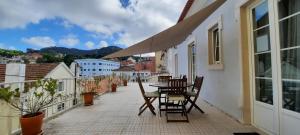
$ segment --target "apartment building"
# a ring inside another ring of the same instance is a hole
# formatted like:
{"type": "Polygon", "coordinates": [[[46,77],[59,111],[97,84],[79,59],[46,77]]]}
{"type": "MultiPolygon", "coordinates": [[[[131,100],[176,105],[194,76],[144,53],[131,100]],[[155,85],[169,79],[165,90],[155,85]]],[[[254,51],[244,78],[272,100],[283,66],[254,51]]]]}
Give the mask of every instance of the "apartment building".
{"type": "Polygon", "coordinates": [[[120,63],[118,62],[106,60],[100,59],[77,59],[71,64],[71,68],[74,73],[75,71],[75,66],[77,63],[77,68],[76,73],[78,76],[87,77],[97,76],[104,75],[110,75],[113,73],[112,70],[121,68],[120,67],[120,63]]]}

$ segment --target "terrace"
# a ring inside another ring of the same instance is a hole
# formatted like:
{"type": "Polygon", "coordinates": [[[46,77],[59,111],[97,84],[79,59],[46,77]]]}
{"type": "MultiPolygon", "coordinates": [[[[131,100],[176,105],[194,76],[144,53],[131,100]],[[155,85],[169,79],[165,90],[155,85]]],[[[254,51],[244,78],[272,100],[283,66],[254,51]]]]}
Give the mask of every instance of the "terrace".
{"type": "MultiPolygon", "coordinates": [[[[77,135],[88,134],[86,135],[95,134],[128,134],[132,135],[141,134],[190,134],[213,135],[229,135],[238,132],[260,132],[256,128],[247,125],[243,125],[204,101],[198,99],[198,103],[206,113],[202,115],[198,110],[194,109],[188,114],[190,121],[189,123],[167,123],[163,112],[161,117],[158,115],[153,115],[148,109],[140,116],[137,115],[139,106],[144,102],[143,100],[137,83],[129,83],[129,86],[122,86],[118,88],[117,92],[113,93],[107,93],[97,98],[93,106],[87,106],[89,107],[81,106],[77,107],[57,117],[48,121],[44,125],[44,134],[61,134],[65,135],[68,134],[77,135]]],[[[148,91],[154,90],[157,88],[150,87],[148,83],[144,83],[144,88],[148,91]]],[[[157,109],[157,100],[153,104],[157,109]]]]}

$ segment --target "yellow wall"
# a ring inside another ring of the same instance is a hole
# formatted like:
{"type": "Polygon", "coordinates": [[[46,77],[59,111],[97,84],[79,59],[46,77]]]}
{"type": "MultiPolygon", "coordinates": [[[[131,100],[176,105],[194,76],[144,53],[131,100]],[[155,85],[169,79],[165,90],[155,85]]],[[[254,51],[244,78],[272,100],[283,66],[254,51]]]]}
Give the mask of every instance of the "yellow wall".
{"type": "Polygon", "coordinates": [[[13,131],[19,129],[19,114],[20,112],[14,109],[5,102],[4,101],[0,101],[0,126],[0,134],[3,135],[9,135],[11,131],[13,131]]]}
{"type": "Polygon", "coordinates": [[[162,63],[161,57],[162,51],[157,51],[159,52],[155,52],[155,60],[156,72],[160,72],[159,64],[160,65],[162,65],[163,61],[162,63]]]}

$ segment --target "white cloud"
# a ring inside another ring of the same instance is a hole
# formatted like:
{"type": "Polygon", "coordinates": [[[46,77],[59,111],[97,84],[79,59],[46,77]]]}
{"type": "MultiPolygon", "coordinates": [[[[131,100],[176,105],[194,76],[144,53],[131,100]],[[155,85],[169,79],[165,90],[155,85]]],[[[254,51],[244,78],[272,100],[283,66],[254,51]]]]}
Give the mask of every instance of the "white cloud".
{"type": "Polygon", "coordinates": [[[62,45],[70,47],[74,47],[75,45],[79,44],[80,40],[74,35],[68,34],[70,35],[66,35],[68,36],[62,38],[62,39],[59,40],[59,44],[62,45]]]}
{"type": "Polygon", "coordinates": [[[89,49],[94,49],[95,45],[93,42],[89,41],[85,43],[85,46],[89,49]]]}
{"type": "Polygon", "coordinates": [[[108,47],[108,43],[107,42],[102,40],[101,42],[100,40],[99,47],[99,48],[108,47]]]}
{"type": "Polygon", "coordinates": [[[73,26],[69,21],[65,20],[64,19],[61,23],[61,25],[68,29],[72,28],[73,26]]]}
{"type": "Polygon", "coordinates": [[[7,46],[6,44],[2,43],[0,43],[0,48],[2,49],[15,50],[17,49],[13,46],[7,46]]]}
{"type": "Polygon", "coordinates": [[[39,23],[40,20],[45,19],[50,19],[56,17],[64,18],[67,27],[71,24],[76,25],[88,31],[109,36],[121,32],[120,39],[116,42],[122,44],[131,45],[157,33],[175,24],[187,0],[165,0],[161,1],[149,0],[130,0],[130,4],[127,8],[123,8],[118,0],[89,0],[88,2],[83,0],[50,0],[46,1],[34,0],[28,0],[24,1],[16,0],[5,0],[0,2],[0,28],[7,28],[24,27],[30,23],[39,23]]]}
{"type": "Polygon", "coordinates": [[[8,49],[11,50],[15,50],[17,49],[13,46],[9,46],[8,49]]]}
{"type": "Polygon", "coordinates": [[[39,47],[48,47],[55,46],[56,44],[56,43],[51,37],[45,36],[35,36],[37,37],[24,38],[20,39],[25,43],[39,47]]]}

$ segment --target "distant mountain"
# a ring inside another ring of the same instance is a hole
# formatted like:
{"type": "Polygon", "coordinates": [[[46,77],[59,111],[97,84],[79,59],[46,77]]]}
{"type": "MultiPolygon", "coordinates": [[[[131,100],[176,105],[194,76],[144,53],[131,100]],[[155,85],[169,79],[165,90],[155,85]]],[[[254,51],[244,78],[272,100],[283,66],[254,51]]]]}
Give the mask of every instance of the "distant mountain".
{"type": "Polygon", "coordinates": [[[22,51],[14,50],[0,49],[0,56],[4,57],[8,57],[19,56],[24,54],[22,51]]]}
{"type": "Polygon", "coordinates": [[[56,47],[51,47],[43,48],[39,50],[32,50],[28,49],[28,51],[37,51],[41,53],[58,54],[69,55],[73,55],[87,57],[96,58],[100,58],[102,57],[118,51],[121,50],[122,50],[122,48],[115,46],[109,46],[104,48],[89,50],[82,50],[74,48],[56,47]]]}

